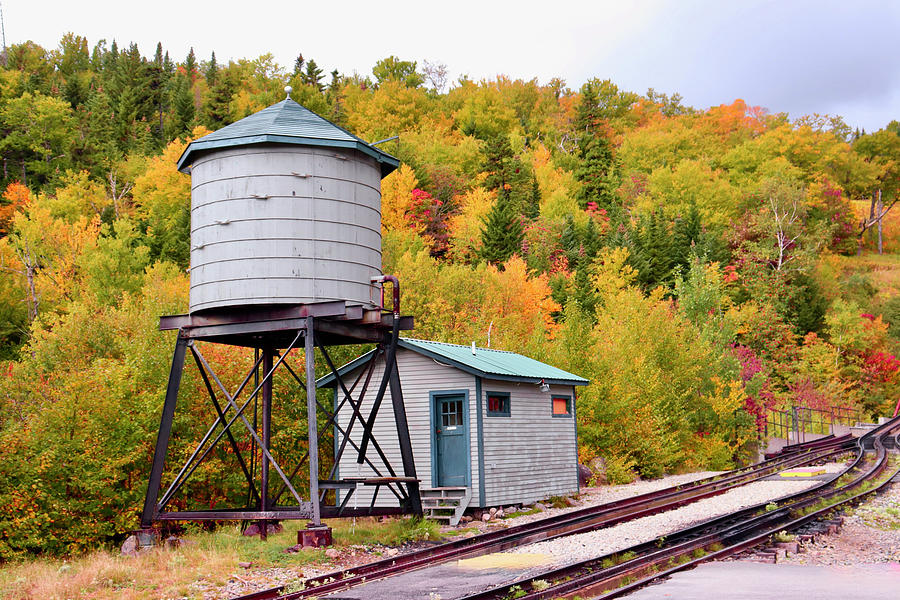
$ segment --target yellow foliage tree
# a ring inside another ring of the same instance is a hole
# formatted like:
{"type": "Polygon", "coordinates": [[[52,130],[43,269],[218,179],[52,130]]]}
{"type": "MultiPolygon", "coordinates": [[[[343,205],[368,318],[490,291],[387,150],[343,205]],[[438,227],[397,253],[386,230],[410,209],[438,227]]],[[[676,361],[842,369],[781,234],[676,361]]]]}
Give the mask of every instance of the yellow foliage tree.
{"type": "Polygon", "coordinates": [[[34,320],[47,309],[55,307],[64,300],[72,300],[74,290],[79,282],[78,258],[87,247],[95,245],[99,231],[99,217],[92,220],[83,217],[71,223],[53,217],[48,208],[36,205],[30,207],[26,213],[18,213],[14,216],[12,232],[0,242],[9,245],[18,260],[14,265],[3,265],[7,271],[18,274],[26,288],[25,293],[28,305],[29,321],[34,320]]]}
{"type": "Polygon", "coordinates": [[[551,221],[563,221],[567,216],[572,215],[579,226],[583,226],[589,217],[579,207],[576,198],[577,191],[579,184],[571,171],[567,171],[554,165],[550,151],[542,144],[537,144],[532,152],[531,161],[540,191],[540,213],[542,217],[551,221]]]}
{"type": "Polygon", "coordinates": [[[413,190],[417,187],[418,181],[411,167],[403,163],[399,168],[382,180],[381,188],[382,192],[381,204],[382,212],[382,231],[398,231],[412,228],[417,233],[421,233],[425,226],[408,219],[413,190]]]}
{"type": "MultiPolygon", "coordinates": [[[[148,159],[145,172],[136,178],[133,190],[133,196],[136,209],[136,219],[145,227],[152,257],[172,260],[178,264],[184,266],[188,265],[191,185],[189,176],[178,171],[176,165],[179,158],[191,140],[181,140],[177,139],[170,142],[161,155],[148,159]]],[[[209,132],[205,128],[199,127],[193,131],[193,136],[202,136],[209,132]]]]}
{"type": "Polygon", "coordinates": [[[452,255],[467,262],[475,260],[481,247],[481,234],[483,227],[483,221],[491,210],[496,199],[495,192],[476,187],[456,199],[460,210],[449,219],[450,244],[452,255]]]}
{"type": "Polygon", "coordinates": [[[56,190],[53,195],[39,195],[38,203],[48,209],[54,218],[60,218],[72,223],[82,217],[91,218],[102,214],[107,207],[111,206],[112,202],[108,197],[102,184],[91,180],[87,171],[82,170],[78,172],[68,172],[63,179],[63,185],[56,190]]]}
{"type": "Polygon", "coordinates": [[[514,254],[503,266],[502,270],[490,265],[486,266],[482,278],[485,294],[485,302],[476,317],[476,327],[480,326],[480,336],[473,332],[473,339],[484,339],[490,331],[490,346],[510,349],[541,348],[546,340],[553,337],[559,327],[550,316],[561,308],[552,298],[547,275],[530,275],[524,260],[514,254]]]}
{"type": "Polygon", "coordinates": [[[347,112],[348,129],[367,141],[375,141],[405,132],[418,130],[434,110],[435,103],[430,100],[424,89],[408,87],[398,80],[391,79],[383,82],[376,90],[362,89],[358,86],[348,85],[343,90],[347,112]]]}

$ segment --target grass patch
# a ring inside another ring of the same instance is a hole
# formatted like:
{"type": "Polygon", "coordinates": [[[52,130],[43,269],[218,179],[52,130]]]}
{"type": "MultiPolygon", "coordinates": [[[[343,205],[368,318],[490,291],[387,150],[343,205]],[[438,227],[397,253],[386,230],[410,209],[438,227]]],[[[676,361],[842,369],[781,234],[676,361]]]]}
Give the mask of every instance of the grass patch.
{"type": "MultiPolygon", "coordinates": [[[[296,543],[298,531],[306,522],[285,522],[282,533],[269,535],[268,541],[263,542],[257,537],[242,536],[237,525],[222,527],[213,532],[197,531],[184,537],[185,544],[177,548],[155,548],[133,557],[122,556],[117,549],[103,550],[68,559],[37,558],[26,561],[0,565],[0,599],[13,600],[88,598],[95,600],[146,600],[159,598],[202,597],[201,589],[222,587],[233,574],[244,573],[237,563],[250,562],[256,567],[279,567],[300,570],[304,565],[315,563],[328,565],[330,561],[320,549],[287,554],[282,551],[296,543]]],[[[438,523],[416,518],[393,518],[382,524],[376,518],[357,518],[354,524],[353,519],[331,519],[327,522],[333,529],[335,548],[375,544],[395,546],[414,541],[440,539],[438,523]]]]}
{"type": "Polygon", "coordinates": [[[500,519],[506,519],[518,517],[523,516],[536,514],[542,511],[536,507],[533,507],[527,510],[521,510],[508,513],[504,513],[503,517],[500,519]]]}
{"type": "Polygon", "coordinates": [[[546,500],[545,504],[549,504],[553,508],[561,509],[570,507],[565,496],[554,496],[546,500]]]}
{"type": "Polygon", "coordinates": [[[773,541],[777,543],[783,543],[796,541],[797,537],[796,535],[790,534],[787,531],[783,530],[773,535],[773,541]]]}
{"type": "Polygon", "coordinates": [[[435,541],[441,539],[440,525],[435,521],[416,517],[391,519],[384,523],[379,522],[375,517],[357,518],[354,526],[351,519],[336,519],[328,522],[333,528],[335,547],[344,547],[353,545],[378,544],[389,546],[398,546],[409,542],[422,541],[435,541]]]}

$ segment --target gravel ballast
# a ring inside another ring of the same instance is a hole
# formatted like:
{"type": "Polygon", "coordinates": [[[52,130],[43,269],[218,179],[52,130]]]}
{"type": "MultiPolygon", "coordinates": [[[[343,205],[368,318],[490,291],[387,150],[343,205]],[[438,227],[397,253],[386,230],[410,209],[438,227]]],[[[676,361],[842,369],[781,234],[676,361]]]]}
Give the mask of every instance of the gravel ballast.
{"type": "Polygon", "coordinates": [[[782,481],[759,481],[745,485],[715,497],[703,499],[683,507],[587,533],[569,536],[518,548],[512,552],[545,554],[554,557],[559,564],[568,564],[626,549],[637,544],[647,542],[697,523],[747,507],[768,502],[809,488],[822,482],[806,480],[786,480],[782,481]]]}

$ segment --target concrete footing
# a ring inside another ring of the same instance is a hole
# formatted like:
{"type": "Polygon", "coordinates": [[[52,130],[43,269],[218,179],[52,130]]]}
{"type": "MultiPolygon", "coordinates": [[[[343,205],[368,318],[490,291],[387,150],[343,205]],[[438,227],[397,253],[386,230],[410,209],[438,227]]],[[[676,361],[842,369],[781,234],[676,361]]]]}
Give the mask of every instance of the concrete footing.
{"type": "Polygon", "coordinates": [[[325,526],[320,526],[316,527],[310,526],[306,529],[302,529],[298,531],[298,536],[297,541],[300,546],[305,548],[310,547],[316,548],[329,546],[333,544],[332,528],[325,526]]]}

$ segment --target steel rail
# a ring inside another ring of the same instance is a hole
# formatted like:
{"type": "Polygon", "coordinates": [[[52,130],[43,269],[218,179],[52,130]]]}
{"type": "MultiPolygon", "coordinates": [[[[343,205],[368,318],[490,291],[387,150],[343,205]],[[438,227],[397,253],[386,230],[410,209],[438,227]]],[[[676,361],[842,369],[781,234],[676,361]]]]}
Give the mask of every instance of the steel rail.
{"type": "Polygon", "coordinates": [[[472,557],[562,536],[586,532],[685,505],[700,499],[716,495],[790,467],[822,460],[846,453],[856,444],[844,438],[833,438],[808,451],[799,451],[713,477],[551,517],[534,522],[438,545],[430,548],[307,579],[303,590],[284,594],[284,586],[247,594],[235,600],[297,599],[336,592],[370,581],[464,557],[472,557]]]}
{"type": "MultiPolygon", "coordinates": [[[[887,454],[882,440],[890,435],[890,431],[900,426],[899,418],[863,436],[874,440],[875,457],[868,469],[861,466],[866,455],[863,437],[857,444],[857,459],[840,475],[815,487],[778,499],[778,509],[769,510],[771,503],[761,504],[715,518],[661,538],[610,554],[549,570],[532,577],[467,596],[463,600],[492,600],[511,597],[533,600],[568,597],[576,592],[592,594],[618,588],[603,598],[622,595],[661,577],[713,558],[722,558],[759,544],[778,531],[794,528],[813,520],[844,502],[857,501],[875,490],[869,490],[801,516],[796,514],[823,500],[830,499],[859,487],[862,483],[878,477],[887,467],[887,454]],[[713,545],[721,546],[707,556],[701,557],[654,572],[659,568],[699,550],[704,554],[713,545]],[[835,485],[843,476],[854,471],[860,472],[850,481],[841,485],[835,485]],[[621,561],[622,556],[630,555],[629,560],[621,561]],[[638,581],[628,581],[637,577],[638,581]]],[[[889,483],[887,478],[876,490],[889,483]]]]}

